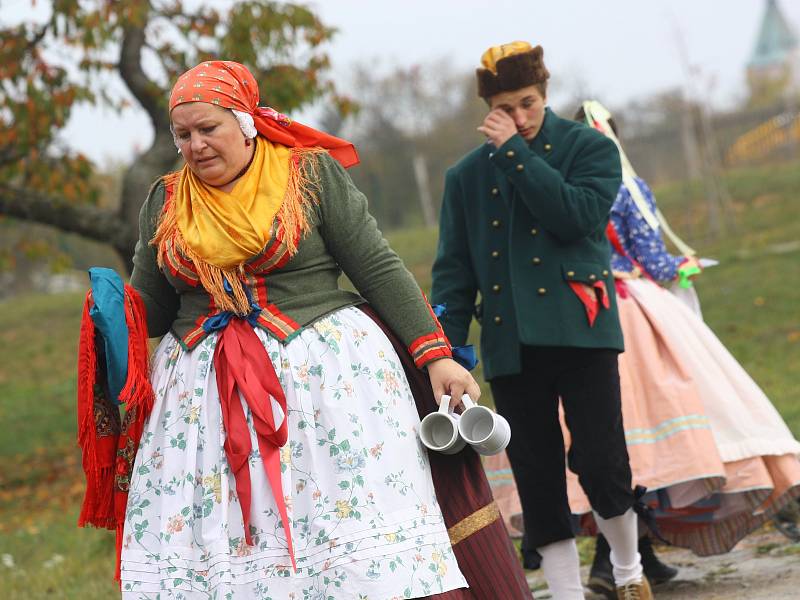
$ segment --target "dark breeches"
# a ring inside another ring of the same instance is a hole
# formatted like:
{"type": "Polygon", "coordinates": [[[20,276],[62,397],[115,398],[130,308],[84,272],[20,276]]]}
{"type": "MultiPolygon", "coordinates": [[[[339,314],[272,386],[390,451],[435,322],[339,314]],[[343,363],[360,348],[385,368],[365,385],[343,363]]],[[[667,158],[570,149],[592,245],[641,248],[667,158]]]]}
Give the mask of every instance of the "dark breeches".
{"type": "Polygon", "coordinates": [[[518,375],[499,377],[490,382],[497,410],[508,419],[512,429],[512,439],[507,449],[522,505],[528,546],[536,548],[574,536],[567,496],[565,448],[559,417],[559,398],[563,404],[565,419],[571,438],[571,446],[566,458],[570,469],[575,472],[595,511],[606,519],[625,513],[634,503],[629,462],[622,422],[617,350],[609,349],[522,346],[522,372],[518,375]]]}

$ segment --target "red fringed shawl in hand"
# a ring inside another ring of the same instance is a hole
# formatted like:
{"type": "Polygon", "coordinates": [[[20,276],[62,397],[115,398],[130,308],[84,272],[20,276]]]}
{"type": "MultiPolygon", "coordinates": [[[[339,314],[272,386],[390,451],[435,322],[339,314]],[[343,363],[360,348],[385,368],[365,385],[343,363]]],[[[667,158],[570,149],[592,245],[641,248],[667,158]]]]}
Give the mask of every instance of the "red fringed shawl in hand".
{"type": "Polygon", "coordinates": [[[147,334],[144,305],[138,294],[132,287],[124,285],[125,316],[129,334],[128,343],[128,371],[126,381],[118,400],[126,405],[125,415],[121,422],[117,402],[109,397],[102,339],[95,331],[94,323],[89,312],[93,304],[92,293],[88,292],[84,306],[79,343],[77,399],[78,423],[78,440],[82,453],[82,463],[87,485],[79,520],[79,527],[92,526],[116,530],[117,564],[116,578],[119,579],[119,562],[122,544],[123,529],[131,471],[145,421],[153,406],[154,394],[149,380],[147,334]]]}

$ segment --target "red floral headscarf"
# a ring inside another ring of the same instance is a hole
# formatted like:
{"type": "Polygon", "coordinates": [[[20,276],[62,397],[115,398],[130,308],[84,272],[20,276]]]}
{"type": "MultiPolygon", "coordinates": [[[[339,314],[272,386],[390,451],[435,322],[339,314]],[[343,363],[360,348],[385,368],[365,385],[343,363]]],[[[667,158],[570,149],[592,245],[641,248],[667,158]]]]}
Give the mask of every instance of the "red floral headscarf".
{"type": "Polygon", "coordinates": [[[320,147],[325,149],[346,168],[358,164],[359,160],[356,149],[351,142],[338,138],[297,122],[271,108],[258,106],[259,96],[258,84],[249,70],[242,64],[231,61],[205,61],[181,75],[172,90],[169,103],[169,110],[180,104],[192,102],[204,102],[247,113],[253,117],[257,131],[268,140],[290,147],[320,147]]]}

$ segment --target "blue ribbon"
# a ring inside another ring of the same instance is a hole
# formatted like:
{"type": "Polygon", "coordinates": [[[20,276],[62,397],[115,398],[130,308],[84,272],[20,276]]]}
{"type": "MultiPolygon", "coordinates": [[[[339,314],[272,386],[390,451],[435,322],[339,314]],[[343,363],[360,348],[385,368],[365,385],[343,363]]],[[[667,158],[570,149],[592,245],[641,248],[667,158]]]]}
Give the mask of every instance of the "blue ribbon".
{"type": "Polygon", "coordinates": [[[262,309],[255,307],[249,314],[244,317],[240,317],[235,313],[231,311],[223,311],[207,318],[204,322],[202,326],[206,333],[210,333],[224,329],[228,324],[232,318],[244,318],[252,327],[256,326],[258,317],[262,309]]]}
{"type": "Polygon", "coordinates": [[[463,346],[455,346],[451,348],[453,359],[466,369],[470,371],[476,367],[479,361],[478,360],[473,345],[467,345],[463,346]]]}
{"type": "MultiPolygon", "coordinates": [[[[202,326],[205,332],[209,333],[222,330],[226,327],[232,318],[244,318],[252,327],[256,327],[258,317],[263,309],[255,302],[249,289],[247,286],[243,286],[251,310],[246,316],[242,317],[231,311],[223,311],[209,317],[204,322],[202,326]]],[[[226,276],[223,280],[223,288],[229,295],[233,295],[232,287],[226,276]]]]}
{"type": "MultiPolygon", "coordinates": [[[[454,346],[451,348],[453,361],[454,360],[466,369],[470,371],[476,367],[479,361],[478,360],[473,345],[466,345],[464,346],[454,346]]],[[[445,315],[447,311],[446,304],[437,304],[431,306],[433,312],[437,319],[445,315]]]]}

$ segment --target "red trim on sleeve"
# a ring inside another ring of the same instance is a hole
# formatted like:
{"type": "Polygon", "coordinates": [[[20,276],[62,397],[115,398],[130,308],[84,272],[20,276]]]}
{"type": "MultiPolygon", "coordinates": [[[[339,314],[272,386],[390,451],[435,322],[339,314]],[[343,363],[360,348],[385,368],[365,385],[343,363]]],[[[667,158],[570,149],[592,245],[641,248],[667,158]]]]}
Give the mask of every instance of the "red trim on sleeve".
{"type": "Polygon", "coordinates": [[[417,338],[409,345],[409,351],[417,367],[422,368],[427,364],[435,359],[452,357],[451,345],[446,335],[427,298],[423,291],[422,296],[436,327],[436,331],[417,338]]]}
{"type": "Polygon", "coordinates": [[[421,368],[433,360],[441,358],[448,358],[452,357],[451,347],[446,337],[441,332],[435,332],[420,337],[413,341],[409,347],[409,351],[417,367],[421,368]]]}

